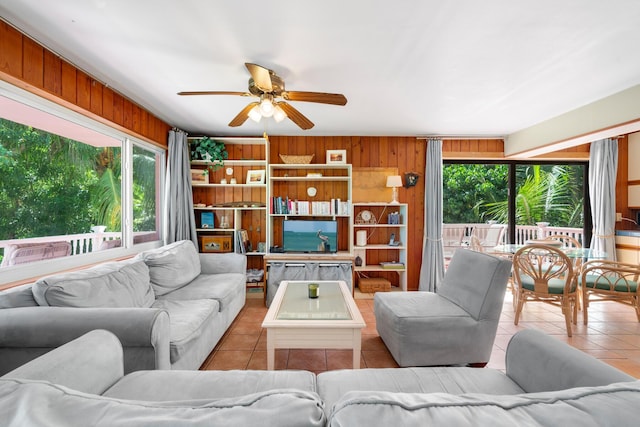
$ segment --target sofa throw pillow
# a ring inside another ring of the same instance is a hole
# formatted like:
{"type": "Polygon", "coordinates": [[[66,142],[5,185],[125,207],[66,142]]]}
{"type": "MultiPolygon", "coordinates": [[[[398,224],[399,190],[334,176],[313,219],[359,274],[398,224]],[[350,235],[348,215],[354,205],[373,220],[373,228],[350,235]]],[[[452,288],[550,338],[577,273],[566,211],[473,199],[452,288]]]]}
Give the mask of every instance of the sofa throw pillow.
{"type": "Polygon", "coordinates": [[[192,241],[188,240],[182,240],[153,250],[142,252],[136,257],[143,260],[149,268],[151,283],[154,289],[156,295],[160,296],[182,287],[189,283],[199,275],[201,271],[200,261],[198,253],[192,241]]]}
{"type": "Polygon", "coordinates": [[[145,263],[139,260],[127,260],[129,261],[110,262],[87,269],[45,277],[39,280],[33,285],[32,289],[35,300],[42,306],[73,307],[93,308],[98,307],[149,307],[155,302],[155,296],[149,280],[149,270],[145,263]]]}

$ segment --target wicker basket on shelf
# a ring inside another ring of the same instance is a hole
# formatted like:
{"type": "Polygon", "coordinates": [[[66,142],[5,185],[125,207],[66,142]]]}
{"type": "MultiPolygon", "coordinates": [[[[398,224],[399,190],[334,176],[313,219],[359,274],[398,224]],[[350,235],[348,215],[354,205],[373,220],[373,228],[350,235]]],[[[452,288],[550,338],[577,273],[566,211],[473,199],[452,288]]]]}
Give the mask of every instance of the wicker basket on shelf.
{"type": "Polygon", "coordinates": [[[279,154],[279,156],[285,164],[310,164],[314,156],[314,154],[310,155],[289,155],[279,154]]]}
{"type": "Polygon", "coordinates": [[[385,292],[389,292],[391,289],[391,285],[390,281],[384,278],[372,278],[358,277],[358,286],[361,292],[366,293],[385,292]]]}

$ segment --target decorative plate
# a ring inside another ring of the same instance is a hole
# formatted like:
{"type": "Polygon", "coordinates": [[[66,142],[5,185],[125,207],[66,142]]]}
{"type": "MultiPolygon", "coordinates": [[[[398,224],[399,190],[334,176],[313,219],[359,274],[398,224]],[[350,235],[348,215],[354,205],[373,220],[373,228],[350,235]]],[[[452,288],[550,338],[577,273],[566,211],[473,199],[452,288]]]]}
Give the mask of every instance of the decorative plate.
{"type": "Polygon", "coordinates": [[[371,211],[367,210],[363,210],[356,215],[355,222],[357,224],[377,224],[377,220],[375,216],[371,211]]]}

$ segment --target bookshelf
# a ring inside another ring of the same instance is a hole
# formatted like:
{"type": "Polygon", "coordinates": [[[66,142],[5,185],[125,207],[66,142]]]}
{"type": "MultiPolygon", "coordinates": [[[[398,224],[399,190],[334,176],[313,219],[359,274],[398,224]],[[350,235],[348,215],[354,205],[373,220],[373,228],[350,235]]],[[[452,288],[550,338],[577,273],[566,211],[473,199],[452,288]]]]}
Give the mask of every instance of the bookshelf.
{"type": "MultiPolygon", "coordinates": [[[[353,243],[352,236],[351,200],[352,174],[351,164],[269,164],[268,169],[268,225],[267,248],[268,252],[278,252],[272,249],[282,246],[282,228],[284,219],[335,219],[338,223],[338,252],[344,254],[350,254],[353,243]]],[[[317,256],[322,257],[322,253],[317,256]]]]}
{"type": "Polygon", "coordinates": [[[356,260],[355,272],[358,277],[383,277],[388,279],[403,290],[407,291],[407,277],[406,273],[408,230],[407,224],[408,216],[408,204],[395,204],[374,202],[364,203],[353,203],[353,236],[355,243],[353,247],[353,254],[356,260]],[[391,239],[393,234],[394,239],[392,244],[391,239]]]}

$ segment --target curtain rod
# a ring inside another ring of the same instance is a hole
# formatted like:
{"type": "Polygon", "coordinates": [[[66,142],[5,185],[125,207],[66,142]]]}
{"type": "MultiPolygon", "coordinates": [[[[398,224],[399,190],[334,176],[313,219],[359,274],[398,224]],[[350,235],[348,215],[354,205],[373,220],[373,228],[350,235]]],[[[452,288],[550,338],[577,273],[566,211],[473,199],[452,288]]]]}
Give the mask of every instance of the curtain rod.
{"type": "Polygon", "coordinates": [[[492,136],[482,135],[427,135],[425,136],[417,136],[416,139],[427,139],[436,138],[441,139],[470,140],[479,140],[496,139],[505,140],[505,136],[500,136],[496,135],[492,136]]]}

